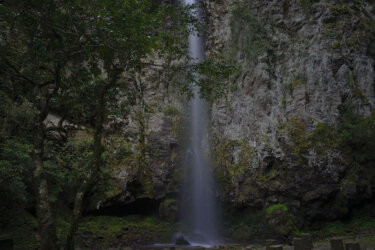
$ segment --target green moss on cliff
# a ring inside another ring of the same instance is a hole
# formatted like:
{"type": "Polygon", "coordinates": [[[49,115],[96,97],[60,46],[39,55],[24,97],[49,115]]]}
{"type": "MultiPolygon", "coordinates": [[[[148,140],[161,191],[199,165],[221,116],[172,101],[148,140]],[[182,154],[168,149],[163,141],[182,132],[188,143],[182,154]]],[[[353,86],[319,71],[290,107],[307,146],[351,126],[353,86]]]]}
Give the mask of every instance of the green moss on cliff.
{"type": "Polygon", "coordinates": [[[278,236],[279,237],[287,237],[293,234],[299,234],[296,217],[289,211],[287,204],[280,203],[269,206],[268,208],[255,210],[253,209],[235,210],[227,211],[225,223],[226,231],[231,238],[241,241],[261,241],[266,238],[278,236]]]}
{"type": "Polygon", "coordinates": [[[289,141],[287,145],[289,153],[293,156],[296,164],[304,164],[306,161],[305,156],[311,148],[311,144],[309,140],[309,134],[307,130],[307,121],[296,117],[291,117],[286,123],[282,124],[279,128],[281,132],[286,134],[289,139],[289,141]]]}
{"type": "Polygon", "coordinates": [[[297,0],[297,2],[296,2],[298,6],[300,6],[305,14],[309,14],[311,9],[312,4],[316,1],[313,0],[297,0]]]}
{"type": "Polygon", "coordinates": [[[374,160],[373,148],[375,148],[375,110],[369,117],[362,117],[354,112],[349,104],[344,104],[339,107],[340,111],[339,124],[337,127],[324,123],[318,123],[311,125],[314,121],[311,119],[304,119],[293,117],[279,127],[280,131],[288,137],[289,141],[287,144],[289,152],[296,159],[296,163],[303,164],[309,151],[314,150],[318,155],[318,157],[325,157],[331,151],[340,151],[350,161],[354,161],[360,164],[374,160]]]}
{"type": "Polygon", "coordinates": [[[220,194],[223,200],[228,199],[227,195],[245,175],[246,171],[253,166],[253,160],[254,148],[248,145],[245,140],[239,141],[225,138],[215,142],[213,148],[213,152],[214,166],[216,166],[215,172],[217,179],[220,183],[220,194]],[[236,159],[233,158],[233,154],[236,154],[236,159]]]}
{"type": "Polygon", "coordinates": [[[368,11],[364,2],[352,0],[354,1],[345,1],[337,2],[333,5],[327,5],[326,7],[332,15],[334,17],[330,19],[323,25],[326,29],[322,31],[324,35],[337,39],[338,41],[333,44],[332,48],[336,49],[341,47],[345,47],[353,49],[360,49],[367,45],[370,45],[375,38],[375,22],[368,11]],[[358,22],[352,22],[354,16],[358,18],[358,22]]]}
{"type": "Polygon", "coordinates": [[[288,137],[287,147],[286,150],[293,156],[294,162],[298,165],[307,163],[306,160],[307,155],[312,151],[316,152],[318,158],[326,157],[329,153],[334,151],[337,152],[342,148],[342,135],[340,130],[336,127],[323,122],[317,123],[313,126],[314,121],[312,118],[302,119],[297,117],[293,117],[279,127],[280,131],[288,137]]]}
{"type": "Polygon", "coordinates": [[[279,211],[286,212],[288,211],[288,209],[287,205],[283,204],[284,203],[280,203],[278,204],[272,205],[266,208],[265,210],[266,214],[271,214],[275,212],[275,211],[279,211]]]}
{"type": "Polygon", "coordinates": [[[233,10],[230,24],[232,32],[232,40],[229,45],[229,50],[231,54],[235,54],[234,57],[236,58],[238,54],[244,55],[248,62],[255,62],[258,58],[260,56],[266,53],[271,47],[270,40],[267,36],[267,32],[263,25],[264,25],[257,17],[254,11],[251,1],[245,1],[240,4],[233,10]]]}

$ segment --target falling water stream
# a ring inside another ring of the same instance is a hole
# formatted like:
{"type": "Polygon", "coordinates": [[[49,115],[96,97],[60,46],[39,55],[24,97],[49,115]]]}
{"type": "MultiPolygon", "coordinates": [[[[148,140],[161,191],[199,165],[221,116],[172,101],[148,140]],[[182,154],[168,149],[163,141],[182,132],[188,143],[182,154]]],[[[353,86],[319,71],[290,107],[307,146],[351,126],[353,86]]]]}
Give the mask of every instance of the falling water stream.
{"type": "MultiPolygon", "coordinates": [[[[188,141],[185,156],[185,171],[181,205],[182,205],[182,222],[184,226],[183,232],[175,233],[174,242],[181,238],[188,241],[191,246],[197,246],[208,247],[222,244],[219,237],[218,228],[219,224],[218,217],[217,205],[213,175],[210,162],[210,149],[208,137],[208,110],[206,101],[200,97],[198,86],[192,85],[194,97],[190,100],[189,107],[189,120],[188,141]]],[[[204,55],[205,49],[203,36],[196,34],[189,35],[189,51],[191,59],[191,63],[198,63],[204,59],[204,55]]],[[[200,0],[183,0],[185,5],[194,5],[198,6],[200,0]]],[[[202,18],[199,10],[194,12],[197,18],[202,18]]],[[[199,77],[199,74],[194,77],[199,77]]]]}
{"type": "MultiPolygon", "coordinates": [[[[186,153],[185,193],[186,197],[184,203],[185,209],[183,221],[187,228],[188,232],[186,236],[192,245],[196,244],[202,246],[218,244],[218,232],[217,209],[214,184],[210,162],[208,136],[207,125],[208,127],[208,109],[205,100],[201,99],[199,93],[199,88],[196,86],[192,86],[194,95],[190,102],[190,120],[189,141],[186,153]]],[[[204,59],[204,38],[198,34],[190,34],[189,41],[190,54],[192,62],[198,62],[204,59]]],[[[194,4],[198,6],[200,0],[185,0],[185,5],[194,4]]],[[[196,11],[197,18],[200,18],[200,12],[196,11]]]]}

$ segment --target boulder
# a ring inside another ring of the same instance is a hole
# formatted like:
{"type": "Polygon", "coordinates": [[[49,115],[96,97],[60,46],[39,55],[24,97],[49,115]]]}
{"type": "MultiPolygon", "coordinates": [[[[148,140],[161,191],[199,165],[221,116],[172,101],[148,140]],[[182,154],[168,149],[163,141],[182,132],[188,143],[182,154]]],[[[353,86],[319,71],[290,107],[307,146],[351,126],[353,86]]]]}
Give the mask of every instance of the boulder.
{"type": "Polygon", "coordinates": [[[283,250],[283,246],[281,245],[272,245],[268,248],[271,250],[283,250]]]}
{"type": "Polygon", "coordinates": [[[175,245],[186,246],[190,246],[190,244],[182,233],[179,233],[175,235],[175,245]]]}
{"type": "Polygon", "coordinates": [[[175,222],[177,218],[177,214],[178,210],[177,200],[173,199],[165,199],[159,206],[159,214],[161,218],[170,222],[175,222]]]}
{"type": "Polygon", "coordinates": [[[345,245],[345,249],[348,250],[361,250],[360,245],[359,243],[346,243],[345,245]]]}
{"type": "Polygon", "coordinates": [[[313,249],[313,243],[311,234],[307,233],[303,233],[302,232],[301,237],[304,247],[305,250],[309,250],[313,249]]]}
{"type": "Polygon", "coordinates": [[[266,250],[269,250],[270,248],[270,246],[278,244],[278,241],[274,239],[267,239],[266,242],[266,250]]]}
{"type": "Polygon", "coordinates": [[[207,238],[201,234],[197,233],[192,233],[190,234],[189,234],[187,238],[191,241],[196,243],[205,244],[209,244],[209,242],[207,238]]]}
{"type": "Polygon", "coordinates": [[[305,250],[302,238],[294,238],[293,241],[294,250],[305,250]]]}
{"type": "Polygon", "coordinates": [[[3,250],[13,250],[14,247],[14,243],[12,238],[8,235],[0,235],[0,249],[3,250]]]}
{"type": "Polygon", "coordinates": [[[341,239],[334,238],[336,239],[331,239],[330,242],[331,246],[331,250],[344,250],[343,240],[341,239]]]}

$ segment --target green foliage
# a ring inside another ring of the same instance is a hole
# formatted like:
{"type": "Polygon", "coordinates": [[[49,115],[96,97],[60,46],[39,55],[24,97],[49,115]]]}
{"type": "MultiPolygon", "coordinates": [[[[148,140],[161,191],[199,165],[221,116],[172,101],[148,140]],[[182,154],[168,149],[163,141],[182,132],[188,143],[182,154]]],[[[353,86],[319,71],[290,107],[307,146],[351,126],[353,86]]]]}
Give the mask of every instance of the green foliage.
{"type": "Polygon", "coordinates": [[[375,22],[371,16],[367,11],[366,3],[361,1],[338,1],[333,5],[327,5],[327,8],[335,18],[324,26],[328,29],[321,31],[326,35],[338,40],[332,45],[332,49],[346,48],[359,49],[366,46],[370,46],[375,37],[375,22]],[[359,21],[355,23],[351,21],[354,15],[359,21]]]}
{"type": "Polygon", "coordinates": [[[340,47],[341,43],[338,41],[334,42],[332,45],[332,49],[336,49],[340,47]]]}
{"type": "Polygon", "coordinates": [[[217,145],[213,147],[214,161],[216,167],[217,165],[216,174],[218,179],[221,183],[221,194],[227,194],[233,185],[235,185],[239,178],[241,178],[252,165],[252,161],[254,152],[254,148],[248,145],[245,140],[240,141],[232,140],[225,138],[214,144],[217,145]],[[239,150],[238,157],[238,161],[234,162],[232,155],[235,150],[239,150]]]}
{"type": "Polygon", "coordinates": [[[303,83],[301,78],[299,75],[298,77],[294,77],[293,81],[289,83],[285,84],[285,89],[288,91],[289,95],[293,96],[293,93],[295,89],[296,88],[301,85],[306,83],[303,83]]]}
{"type": "Polygon", "coordinates": [[[232,40],[229,46],[233,51],[230,53],[235,53],[236,57],[239,52],[244,53],[239,56],[244,56],[248,62],[256,62],[259,56],[265,54],[268,50],[272,48],[271,44],[266,31],[262,24],[254,13],[253,7],[251,1],[245,1],[242,3],[233,10],[231,22],[232,40]]]}
{"type": "MultiPolygon", "coordinates": [[[[133,215],[131,216],[120,217],[108,216],[94,216],[84,217],[80,225],[78,235],[78,241],[82,244],[95,244],[95,247],[100,246],[106,247],[115,245],[117,243],[121,243],[126,242],[130,244],[134,242],[145,241],[165,241],[170,240],[170,238],[175,229],[176,225],[163,221],[157,217],[153,216],[139,216],[133,215]],[[103,239],[93,243],[92,241],[96,238],[101,238],[103,239]]],[[[64,239],[68,229],[69,223],[63,218],[58,218],[57,223],[58,232],[59,232],[60,239],[64,239]]]]}
{"type": "Polygon", "coordinates": [[[166,106],[168,107],[164,108],[163,112],[165,115],[173,117],[173,116],[177,116],[181,115],[181,111],[176,107],[172,106],[166,106]]]}
{"type": "Polygon", "coordinates": [[[307,131],[306,121],[303,120],[295,117],[293,117],[290,119],[280,127],[281,131],[285,131],[290,141],[289,144],[291,152],[290,152],[296,159],[297,163],[303,163],[304,161],[304,155],[306,155],[311,148],[311,144],[309,139],[310,137],[309,133],[307,131]]]}
{"type": "Polygon", "coordinates": [[[362,216],[358,216],[351,220],[345,222],[343,221],[330,222],[325,224],[319,231],[312,231],[312,234],[319,238],[324,238],[336,236],[341,235],[341,236],[346,235],[356,235],[364,231],[371,231],[375,230],[375,219],[371,217],[362,216]]]}
{"type": "Polygon", "coordinates": [[[287,205],[286,205],[282,203],[278,203],[280,204],[275,204],[270,206],[265,209],[266,214],[271,214],[277,211],[281,211],[286,212],[288,211],[288,209],[287,205]]]}
{"type": "Polygon", "coordinates": [[[232,208],[227,208],[224,212],[224,226],[226,233],[233,239],[241,241],[246,241],[250,240],[257,229],[255,226],[261,223],[264,216],[261,211],[257,210],[249,209],[249,208],[241,210],[235,210],[232,208]]]}
{"type": "Polygon", "coordinates": [[[345,5],[328,5],[327,7],[332,14],[336,15],[336,16],[349,14],[349,11],[347,6],[345,5]]]}
{"type": "Polygon", "coordinates": [[[73,192],[82,182],[85,179],[89,169],[92,167],[93,153],[93,138],[92,131],[86,131],[82,130],[77,132],[67,139],[67,141],[57,156],[57,163],[59,169],[55,172],[58,174],[60,185],[67,188],[67,191],[73,192]]]}
{"type": "Polygon", "coordinates": [[[323,157],[327,155],[331,150],[340,150],[341,141],[339,131],[334,127],[323,122],[316,124],[309,129],[308,124],[313,121],[309,119],[304,120],[296,117],[291,118],[279,128],[286,134],[290,140],[288,144],[290,148],[291,153],[295,158],[297,164],[301,164],[305,162],[305,156],[310,152],[308,151],[313,150],[317,153],[318,157],[323,157]]]}
{"type": "Polygon", "coordinates": [[[9,94],[2,90],[5,86],[0,82],[0,101],[1,99],[0,108],[0,137],[4,140],[8,138],[15,137],[22,138],[23,141],[27,141],[31,140],[30,135],[33,129],[33,119],[35,119],[36,112],[32,107],[30,103],[25,100],[18,100],[11,94],[9,94]]]}
{"type": "Polygon", "coordinates": [[[346,103],[347,104],[343,104],[339,107],[340,113],[340,117],[339,122],[340,138],[342,142],[342,149],[344,154],[351,157],[355,161],[359,163],[365,163],[369,161],[375,160],[375,157],[373,149],[375,148],[375,111],[368,117],[362,117],[358,114],[354,112],[350,104],[346,103]]]}
{"type": "Polygon", "coordinates": [[[26,99],[43,113],[51,110],[75,123],[92,125],[102,108],[106,118],[110,114],[128,114],[130,105],[136,104],[138,99],[143,98],[142,92],[136,82],[121,79],[123,75],[133,76],[140,72],[142,68],[153,63],[147,57],[151,54],[178,59],[185,55],[188,33],[196,31],[197,21],[189,11],[192,7],[178,7],[167,4],[152,5],[151,1],[146,0],[136,1],[87,1],[83,0],[71,2],[55,1],[42,1],[38,4],[29,1],[17,0],[0,5],[0,13],[2,21],[0,25],[0,33],[2,40],[0,47],[2,54],[0,72],[4,78],[4,82],[20,99],[26,99]]]}
{"type": "Polygon", "coordinates": [[[38,248],[38,243],[36,238],[35,233],[38,228],[38,223],[35,217],[28,213],[29,212],[24,211],[22,207],[14,207],[10,210],[6,211],[2,211],[0,217],[0,234],[10,235],[14,241],[14,249],[18,250],[29,249],[34,249],[38,248]]]}
{"type": "MultiPolygon", "coordinates": [[[[2,202],[1,204],[4,205],[9,202],[25,202],[28,200],[26,191],[27,187],[30,187],[31,181],[31,173],[32,160],[30,156],[31,146],[15,139],[8,139],[8,140],[0,144],[0,195],[2,202]]],[[[9,206],[10,204],[6,204],[9,206]]]]}
{"type": "Polygon", "coordinates": [[[308,127],[309,119],[305,120],[294,117],[290,119],[279,128],[289,137],[289,148],[292,154],[296,159],[298,163],[303,163],[306,156],[310,150],[315,150],[319,157],[325,157],[330,150],[341,151],[343,155],[350,161],[359,164],[363,164],[374,160],[375,158],[373,151],[375,147],[375,116],[374,111],[369,117],[364,117],[354,112],[350,103],[345,103],[339,106],[340,114],[338,121],[338,128],[326,123],[318,123],[311,128],[308,127]]]}
{"type": "Polygon", "coordinates": [[[298,6],[300,6],[305,14],[309,14],[310,12],[310,11],[312,4],[316,1],[314,0],[297,0],[297,2],[296,2],[298,6]]]}
{"type": "Polygon", "coordinates": [[[175,199],[169,198],[165,200],[164,201],[164,202],[167,206],[175,204],[177,204],[178,201],[175,199]]]}
{"type": "Polygon", "coordinates": [[[238,67],[236,64],[225,58],[221,57],[222,58],[209,58],[193,67],[193,76],[195,71],[201,77],[194,77],[196,81],[196,85],[200,87],[200,97],[210,101],[220,100],[218,99],[225,97],[228,91],[231,90],[234,85],[232,77],[238,71],[238,67]]]}
{"type": "Polygon", "coordinates": [[[217,165],[225,166],[227,167],[231,177],[233,178],[237,175],[243,174],[247,168],[251,167],[254,150],[255,149],[247,144],[245,140],[241,141],[232,140],[228,139],[223,139],[220,144],[216,147],[214,152],[217,157],[215,157],[217,165]],[[232,153],[235,148],[240,148],[239,158],[237,163],[234,163],[232,157],[232,153]]]}
{"type": "Polygon", "coordinates": [[[320,155],[324,154],[324,148],[327,148],[334,149],[338,148],[341,142],[340,139],[339,132],[333,127],[323,122],[324,123],[319,123],[314,126],[314,129],[311,134],[310,139],[311,143],[315,146],[313,147],[320,155]]]}
{"type": "Polygon", "coordinates": [[[258,241],[265,238],[276,235],[281,235],[286,238],[292,234],[296,234],[299,232],[297,226],[297,219],[288,209],[287,205],[282,203],[278,204],[272,205],[267,208],[262,210],[240,209],[236,210],[232,209],[225,212],[225,218],[224,222],[227,233],[234,239],[242,241],[246,241],[253,240],[258,241]]]}

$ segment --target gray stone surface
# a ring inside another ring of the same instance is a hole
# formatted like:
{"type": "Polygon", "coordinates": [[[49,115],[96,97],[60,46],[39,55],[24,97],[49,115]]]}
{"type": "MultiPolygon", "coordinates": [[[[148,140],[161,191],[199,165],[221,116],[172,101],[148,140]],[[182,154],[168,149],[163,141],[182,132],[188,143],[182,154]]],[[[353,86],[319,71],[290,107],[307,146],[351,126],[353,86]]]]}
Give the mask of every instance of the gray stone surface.
{"type": "Polygon", "coordinates": [[[281,245],[272,245],[268,248],[271,250],[283,250],[283,246],[281,245]]]}
{"type": "MultiPolygon", "coordinates": [[[[338,20],[327,6],[334,5],[334,1],[304,1],[312,3],[306,14],[297,1],[272,1],[254,0],[251,7],[246,7],[250,1],[238,0],[204,0],[209,22],[207,45],[208,49],[207,56],[223,54],[233,58],[240,64],[241,72],[232,81],[237,84],[237,88],[221,101],[214,103],[211,110],[211,129],[213,145],[226,145],[229,141],[232,146],[225,151],[232,166],[244,166],[240,174],[233,176],[227,175],[231,191],[225,198],[233,202],[235,206],[266,207],[270,204],[282,203],[292,197],[301,202],[294,210],[305,210],[305,218],[313,220],[318,217],[333,220],[346,215],[349,211],[345,205],[334,210],[330,204],[332,197],[342,197],[341,203],[346,204],[351,199],[365,199],[365,194],[341,181],[349,167],[337,149],[325,147],[322,155],[309,147],[299,161],[291,153],[289,136],[280,128],[289,121],[295,119],[303,121],[306,132],[310,133],[318,123],[323,122],[333,125],[337,124],[339,113],[339,106],[347,99],[353,103],[355,112],[368,117],[375,105],[375,93],[373,81],[375,77],[374,57],[366,48],[372,44],[368,38],[363,38],[358,46],[353,46],[346,42],[350,36],[355,36],[355,31],[339,32],[336,25],[346,22],[355,24],[358,16],[364,16],[357,8],[365,8],[370,14],[369,19],[374,21],[373,8],[364,2],[347,4],[348,14],[338,20]],[[247,49],[254,50],[254,42],[245,40],[251,35],[246,26],[259,25],[261,30],[254,31],[266,36],[262,43],[269,43],[269,49],[251,58],[246,57],[247,49]],[[249,14],[244,17],[233,15],[233,11],[239,8],[249,8],[242,12],[249,14]],[[266,183],[262,184],[253,176],[263,175],[266,183]],[[236,35],[240,36],[239,41],[246,41],[241,44],[232,44],[236,35]],[[238,34],[233,33],[236,22],[240,27],[238,34]],[[258,24],[251,23],[252,17],[259,20],[258,24]],[[248,23],[237,23],[241,20],[248,20],[248,23]],[[341,191],[344,196],[336,196],[341,191]],[[234,46],[240,47],[233,51],[234,46]]],[[[230,172],[230,166],[223,164],[220,168],[230,172]]]]}
{"type": "Polygon", "coordinates": [[[279,244],[278,243],[278,241],[274,239],[267,239],[266,242],[266,250],[270,250],[270,246],[275,245],[279,244]]]}
{"type": "Polygon", "coordinates": [[[302,239],[303,238],[294,238],[293,241],[294,250],[305,250],[306,248],[304,247],[304,243],[302,239]]]}
{"type": "Polygon", "coordinates": [[[346,243],[345,246],[345,250],[361,250],[360,245],[361,244],[357,243],[352,242],[350,243],[346,243]]]}
{"type": "Polygon", "coordinates": [[[313,243],[311,234],[307,233],[302,233],[301,235],[302,241],[304,245],[304,249],[306,250],[310,250],[313,249],[313,243]]]}
{"type": "Polygon", "coordinates": [[[343,240],[341,239],[331,239],[330,242],[331,246],[331,250],[344,250],[343,240]]]}
{"type": "Polygon", "coordinates": [[[14,242],[12,238],[11,239],[10,235],[0,235],[0,249],[3,250],[13,250],[14,248],[14,242]]]}

